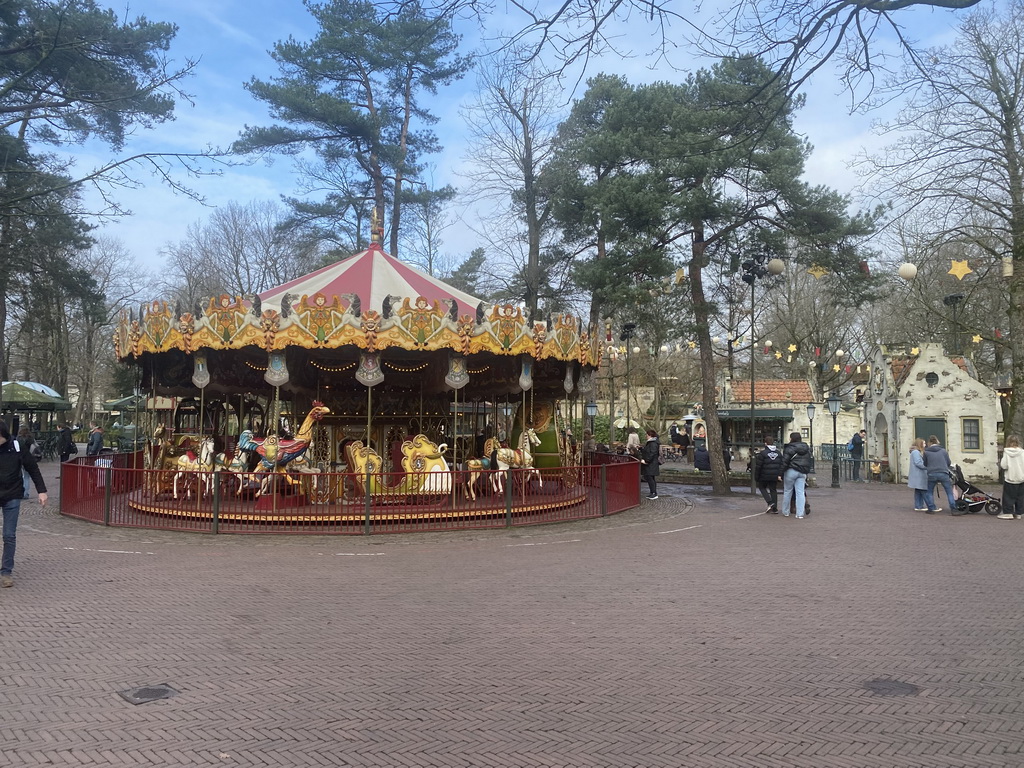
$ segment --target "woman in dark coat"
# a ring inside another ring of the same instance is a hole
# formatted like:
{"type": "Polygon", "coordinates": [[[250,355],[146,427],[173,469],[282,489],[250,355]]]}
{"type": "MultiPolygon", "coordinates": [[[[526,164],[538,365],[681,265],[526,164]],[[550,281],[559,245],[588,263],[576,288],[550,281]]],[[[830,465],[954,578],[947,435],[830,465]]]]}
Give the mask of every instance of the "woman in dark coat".
{"type": "Polygon", "coordinates": [[[650,492],[647,498],[653,500],[658,499],[657,486],[657,477],[659,473],[660,459],[660,444],[656,430],[647,429],[647,440],[640,452],[641,466],[641,475],[647,482],[650,492]]]}

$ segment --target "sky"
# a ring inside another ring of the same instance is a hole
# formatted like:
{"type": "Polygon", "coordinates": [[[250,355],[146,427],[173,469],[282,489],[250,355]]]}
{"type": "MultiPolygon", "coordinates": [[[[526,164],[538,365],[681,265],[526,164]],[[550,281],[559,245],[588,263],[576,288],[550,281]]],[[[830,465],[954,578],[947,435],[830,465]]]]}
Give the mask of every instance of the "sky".
{"type": "MultiPolygon", "coordinates": [[[[125,153],[141,151],[197,151],[208,146],[227,147],[246,125],[270,125],[267,109],[244,90],[244,83],[253,76],[268,80],[278,72],[268,52],[276,42],[291,36],[306,42],[316,33],[316,26],[300,0],[136,0],[116,7],[122,18],[145,16],[150,20],[174,22],[179,28],[169,55],[181,64],[188,58],[200,60],[193,74],[183,85],[194,103],[179,100],[174,121],[130,137],[125,153]]],[[[115,194],[132,215],[105,222],[96,232],[120,240],[143,268],[158,272],[162,263],[161,249],[182,239],[188,226],[206,219],[215,207],[233,201],[244,204],[254,200],[276,200],[296,192],[290,158],[280,157],[273,161],[222,169],[221,175],[182,179],[206,201],[201,204],[140,173],[141,188],[115,194]]],[[[807,181],[826,184],[848,194],[856,187],[856,176],[846,165],[860,149],[881,147],[881,140],[871,132],[871,118],[849,115],[848,102],[830,68],[818,74],[806,92],[807,104],[798,115],[796,126],[816,148],[807,165],[807,181]]],[[[436,185],[465,186],[457,170],[465,165],[465,137],[458,107],[473,98],[474,76],[430,99],[432,111],[442,119],[435,128],[445,149],[433,159],[436,185]]],[[[587,73],[591,76],[602,70],[622,74],[632,82],[684,77],[679,73],[650,71],[648,56],[640,55],[627,61],[606,59],[587,73]]],[[[956,15],[946,11],[914,12],[913,32],[929,42],[947,42],[956,23],[956,15]]],[[[477,245],[468,229],[458,228],[445,233],[446,249],[461,258],[477,245]]],[[[74,153],[76,166],[80,171],[110,159],[106,148],[87,145],[74,153]]],[[[466,25],[466,44],[469,49],[480,43],[476,26],[466,25]]],[[[488,24],[488,33],[499,24],[514,24],[516,19],[496,16],[488,24]]],[[[630,36],[630,26],[623,25],[624,40],[630,36]]]]}

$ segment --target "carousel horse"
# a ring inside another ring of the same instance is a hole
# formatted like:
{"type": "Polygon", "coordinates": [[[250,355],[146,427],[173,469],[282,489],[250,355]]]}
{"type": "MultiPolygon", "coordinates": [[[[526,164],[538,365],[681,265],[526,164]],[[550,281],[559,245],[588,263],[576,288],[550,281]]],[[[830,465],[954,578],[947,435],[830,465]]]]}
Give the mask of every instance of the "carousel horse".
{"type": "Polygon", "coordinates": [[[261,439],[255,438],[250,430],[243,431],[239,438],[238,449],[244,451],[256,451],[260,458],[257,472],[266,473],[257,496],[263,495],[271,486],[271,475],[281,474],[291,486],[300,483],[288,474],[289,465],[294,464],[294,468],[309,474],[319,472],[319,470],[310,468],[308,462],[304,464],[299,460],[303,458],[312,441],[315,423],[322,419],[324,415],[330,414],[330,409],[316,400],[293,439],[283,439],[273,434],[261,439]]]}
{"type": "Polygon", "coordinates": [[[396,485],[387,485],[383,479],[383,459],[371,448],[358,441],[352,441],[346,446],[347,462],[359,495],[366,495],[368,480],[370,494],[381,496],[446,495],[451,492],[452,486],[451,472],[444,456],[447,450],[447,444],[436,445],[425,436],[420,434],[404,442],[401,449],[404,455],[401,464],[406,473],[396,485]]]}
{"type": "Polygon", "coordinates": [[[248,469],[249,459],[249,452],[237,450],[229,461],[225,452],[218,453],[214,458],[214,464],[215,468],[231,475],[233,480],[237,481],[238,485],[235,495],[241,495],[246,483],[258,480],[256,473],[250,473],[248,469]]]}
{"type": "MultiPolygon", "coordinates": [[[[469,459],[464,465],[469,474],[466,483],[466,491],[472,500],[476,501],[476,485],[483,471],[491,469],[492,463],[493,454],[500,448],[500,442],[496,437],[491,437],[484,443],[483,457],[478,459],[469,459]]],[[[492,488],[496,489],[495,480],[492,474],[491,480],[492,488]]]]}
{"type": "MultiPolygon", "coordinates": [[[[175,466],[176,470],[173,480],[173,498],[178,500],[178,483],[180,479],[188,479],[186,475],[197,473],[203,473],[199,480],[201,487],[200,496],[211,491],[213,481],[214,457],[214,442],[212,438],[205,438],[200,443],[198,455],[191,451],[178,457],[175,466]]],[[[191,486],[186,483],[187,495],[191,495],[191,486]]]]}
{"type": "Polygon", "coordinates": [[[529,450],[530,445],[537,446],[542,442],[532,427],[527,427],[520,436],[518,449],[500,448],[495,452],[495,457],[498,471],[492,475],[492,483],[498,493],[504,491],[504,481],[505,471],[511,468],[517,468],[527,470],[524,474],[524,484],[530,480],[533,476],[537,477],[539,487],[544,487],[540,471],[533,466],[533,457],[529,450]]]}

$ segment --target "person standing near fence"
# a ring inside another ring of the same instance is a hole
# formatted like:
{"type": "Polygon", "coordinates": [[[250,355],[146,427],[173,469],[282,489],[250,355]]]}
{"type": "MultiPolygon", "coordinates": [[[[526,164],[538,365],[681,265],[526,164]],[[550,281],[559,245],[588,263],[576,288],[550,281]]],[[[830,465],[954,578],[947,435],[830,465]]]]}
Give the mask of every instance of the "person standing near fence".
{"type": "Polygon", "coordinates": [[[58,449],[61,463],[68,461],[71,455],[77,453],[77,446],[75,445],[71,428],[67,422],[62,422],[58,431],[58,449]]]}
{"type": "Polygon", "coordinates": [[[18,450],[6,422],[0,419],[0,506],[3,515],[2,530],[2,556],[0,556],[0,587],[6,588],[14,586],[13,573],[16,542],[16,531],[24,489],[22,477],[22,469],[28,473],[35,485],[40,504],[45,507],[47,500],[47,490],[36,461],[27,450],[18,450]]]}
{"type": "Polygon", "coordinates": [[[1021,519],[1024,514],[1024,451],[1021,447],[1021,438],[1016,435],[1009,435],[1006,439],[1004,451],[999,463],[1004,472],[1004,477],[1002,501],[1002,513],[998,514],[998,519],[1021,519]]]}
{"type": "Polygon", "coordinates": [[[86,450],[86,456],[95,456],[99,454],[103,446],[103,429],[94,421],[89,424],[90,428],[86,450]]]}
{"type": "Polygon", "coordinates": [[[641,468],[641,474],[647,482],[650,492],[647,498],[654,501],[659,498],[657,490],[657,477],[660,472],[660,444],[656,430],[648,428],[646,441],[640,452],[641,468]]]}
{"type": "Polygon", "coordinates": [[[853,482],[865,482],[861,476],[861,467],[864,455],[864,449],[866,437],[866,430],[862,429],[851,438],[850,445],[850,454],[852,462],[853,482]]]}

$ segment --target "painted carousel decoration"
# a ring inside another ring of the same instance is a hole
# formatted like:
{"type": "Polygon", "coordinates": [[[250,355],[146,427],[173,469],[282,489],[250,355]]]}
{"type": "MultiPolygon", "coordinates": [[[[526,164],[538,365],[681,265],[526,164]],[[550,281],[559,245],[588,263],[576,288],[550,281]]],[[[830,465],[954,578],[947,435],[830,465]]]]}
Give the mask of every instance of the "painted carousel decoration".
{"type": "Polygon", "coordinates": [[[502,508],[503,475],[494,470],[523,468],[518,499],[543,493],[545,505],[578,503],[584,491],[564,469],[578,470],[579,452],[568,451],[552,420],[556,409],[565,422],[583,418],[581,395],[590,391],[601,354],[600,335],[569,313],[532,318],[522,306],[506,303],[490,305],[392,257],[381,249],[378,226],[369,249],[257,295],[214,295],[186,309],[157,300],[121,314],[114,336],[117,357],[139,368],[142,388],[154,396],[194,402],[189,429],[174,423],[174,434],[160,435],[146,465],[156,471],[139,492],[138,509],[174,514],[170,499],[183,492],[205,504],[220,492],[216,481],[186,482],[215,469],[233,497],[250,498],[255,509],[312,508],[364,504],[369,512],[400,497],[437,505],[447,496],[453,509],[456,496],[502,508]],[[554,470],[550,489],[540,470],[554,470]],[[295,431],[288,425],[305,412],[305,419],[295,431]],[[481,489],[479,481],[484,472],[492,472],[481,489]]]}

